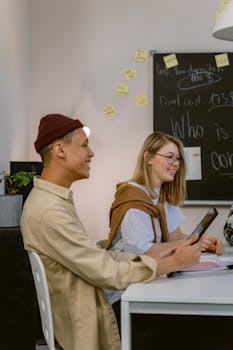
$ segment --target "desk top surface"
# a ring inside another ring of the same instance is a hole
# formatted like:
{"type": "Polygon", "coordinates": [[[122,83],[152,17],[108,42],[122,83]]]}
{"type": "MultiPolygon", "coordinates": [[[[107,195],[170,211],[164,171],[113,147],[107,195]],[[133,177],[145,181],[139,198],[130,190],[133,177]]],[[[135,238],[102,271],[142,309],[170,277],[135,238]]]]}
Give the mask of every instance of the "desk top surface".
{"type": "MultiPolygon", "coordinates": [[[[213,271],[196,273],[188,275],[182,275],[170,278],[162,277],[156,279],[148,283],[143,283],[131,284],[121,296],[121,301],[156,302],[199,303],[206,303],[233,304],[233,270],[222,270],[218,271],[213,271]]],[[[233,258],[233,247],[226,245],[223,256],[233,258]]]]}
{"type": "Polygon", "coordinates": [[[121,299],[122,301],[139,302],[160,302],[191,303],[206,303],[233,304],[233,270],[223,270],[219,271],[181,276],[173,278],[162,277],[147,283],[131,284],[126,291],[122,294],[121,299]]]}

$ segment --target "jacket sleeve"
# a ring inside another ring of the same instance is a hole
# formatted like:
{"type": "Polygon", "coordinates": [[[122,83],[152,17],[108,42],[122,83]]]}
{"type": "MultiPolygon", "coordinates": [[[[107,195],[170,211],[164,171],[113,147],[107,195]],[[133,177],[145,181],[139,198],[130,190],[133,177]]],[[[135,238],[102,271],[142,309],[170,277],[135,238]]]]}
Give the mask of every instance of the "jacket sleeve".
{"type": "Polygon", "coordinates": [[[120,289],[125,289],[130,283],[150,281],[155,278],[157,265],[155,260],[145,255],[137,256],[135,254],[115,253],[99,248],[89,240],[87,235],[80,221],[77,216],[71,216],[64,207],[64,210],[51,209],[46,211],[43,216],[38,229],[40,238],[40,244],[38,248],[41,253],[53,259],[60,264],[91,284],[101,288],[120,289]]]}

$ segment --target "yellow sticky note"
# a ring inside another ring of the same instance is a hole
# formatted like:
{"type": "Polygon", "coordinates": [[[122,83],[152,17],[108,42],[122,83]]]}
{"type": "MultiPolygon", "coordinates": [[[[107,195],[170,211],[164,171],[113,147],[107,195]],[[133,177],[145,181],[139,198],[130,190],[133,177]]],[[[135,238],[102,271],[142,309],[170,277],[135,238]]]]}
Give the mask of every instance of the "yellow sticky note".
{"type": "Polygon", "coordinates": [[[108,117],[115,116],[116,114],[116,110],[114,105],[112,104],[108,104],[110,105],[107,105],[103,108],[104,112],[104,114],[108,117]]]}
{"type": "Polygon", "coordinates": [[[178,61],[176,55],[174,54],[170,54],[168,55],[167,55],[163,57],[166,67],[166,68],[170,68],[174,67],[178,65],[178,61]]]}
{"type": "Polygon", "coordinates": [[[138,106],[145,106],[149,103],[148,102],[147,96],[142,94],[143,95],[136,95],[135,98],[135,105],[138,106]]]}
{"type": "Polygon", "coordinates": [[[217,67],[221,67],[228,66],[229,64],[228,54],[224,53],[226,54],[221,54],[215,55],[215,58],[217,67]]]}
{"type": "Polygon", "coordinates": [[[126,80],[136,80],[137,78],[137,72],[135,68],[128,68],[124,70],[125,81],[126,80]]]}
{"type": "Polygon", "coordinates": [[[221,6],[224,7],[229,4],[230,0],[221,0],[221,6]]]}
{"type": "Polygon", "coordinates": [[[120,84],[116,86],[116,94],[119,96],[127,96],[128,94],[128,85],[126,84],[120,84]]]}
{"type": "Polygon", "coordinates": [[[218,9],[215,14],[215,19],[218,20],[219,16],[220,18],[221,13],[220,9],[219,11],[218,9]]]}
{"type": "Polygon", "coordinates": [[[148,53],[147,51],[142,49],[138,49],[135,54],[134,56],[134,60],[138,62],[144,63],[147,57],[148,53]]]}

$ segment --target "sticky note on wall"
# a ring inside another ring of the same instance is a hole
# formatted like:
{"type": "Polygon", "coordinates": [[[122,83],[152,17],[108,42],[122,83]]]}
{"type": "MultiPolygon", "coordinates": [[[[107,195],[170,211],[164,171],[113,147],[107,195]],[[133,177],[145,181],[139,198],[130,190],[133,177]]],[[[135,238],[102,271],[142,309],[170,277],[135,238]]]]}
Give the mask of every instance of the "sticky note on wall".
{"type": "Polygon", "coordinates": [[[178,65],[178,61],[176,55],[174,54],[170,54],[163,57],[163,58],[166,68],[170,68],[174,67],[178,65]]]}
{"type": "Polygon", "coordinates": [[[137,78],[137,72],[135,68],[128,68],[124,70],[124,74],[125,80],[136,80],[137,78]]]}
{"type": "Polygon", "coordinates": [[[144,63],[147,57],[148,53],[146,50],[138,49],[135,54],[134,56],[134,60],[138,62],[144,63]]]}
{"type": "Polygon", "coordinates": [[[230,0],[221,0],[221,6],[224,7],[229,4],[230,0]]]}
{"type": "Polygon", "coordinates": [[[146,106],[148,104],[148,100],[146,95],[140,94],[142,95],[136,95],[135,98],[135,105],[138,106],[146,106]]]}
{"type": "Polygon", "coordinates": [[[219,11],[218,9],[215,14],[215,19],[218,20],[219,16],[220,18],[221,13],[220,9],[219,11]]]}
{"type": "Polygon", "coordinates": [[[119,96],[127,96],[129,91],[128,86],[127,84],[120,84],[116,86],[116,94],[119,96]]]}
{"type": "Polygon", "coordinates": [[[116,114],[116,110],[114,105],[113,104],[109,104],[105,106],[104,106],[103,110],[106,117],[108,117],[115,116],[116,114]]]}
{"type": "Polygon", "coordinates": [[[223,54],[221,54],[215,55],[216,65],[217,67],[221,67],[228,66],[229,64],[229,59],[227,54],[225,53],[223,54]]]}

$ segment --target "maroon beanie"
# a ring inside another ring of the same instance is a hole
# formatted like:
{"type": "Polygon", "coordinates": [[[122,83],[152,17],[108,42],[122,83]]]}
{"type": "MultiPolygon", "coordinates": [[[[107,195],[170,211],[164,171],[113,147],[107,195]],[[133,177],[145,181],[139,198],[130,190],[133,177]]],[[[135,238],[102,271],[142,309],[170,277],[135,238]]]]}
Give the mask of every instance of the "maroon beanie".
{"type": "Polygon", "coordinates": [[[40,123],[38,130],[38,135],[36,140],[34,144],[35,148],[38,153],[46,146],[55,140],[63,136],[76,129],[83,127],[83,124],[77,119],[73,119],[69,117],[59,114],[50,114],[41,118],[40,123]]]}

